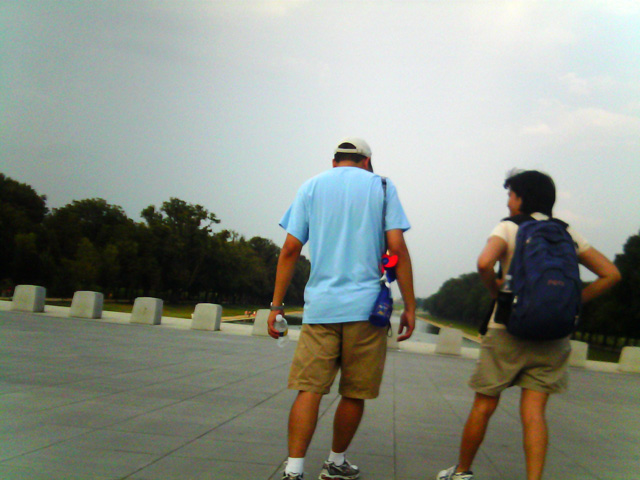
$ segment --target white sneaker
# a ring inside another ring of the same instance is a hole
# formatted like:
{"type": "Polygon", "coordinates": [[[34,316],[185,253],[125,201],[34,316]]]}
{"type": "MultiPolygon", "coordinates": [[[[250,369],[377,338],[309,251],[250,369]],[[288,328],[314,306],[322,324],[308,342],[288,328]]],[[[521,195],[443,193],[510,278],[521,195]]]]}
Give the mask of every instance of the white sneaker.
{"type": "Polygon", "coordinates": [[[446,470],[440,471],[438,475],[436,480],[473,480],[474,477],[473,472],[469,471],[456,473],[457,465],[456,465],[446,470]]]}
{"type": "Polygon", "coordinates": [[[344,463],[337,467],[333,462],[325,461],[318,480],[356,480],[360,478],[360,472],[358,467],[349,463],[345,457],[344,463]]]}
{"type": "Polygon", "coordinates": [[[283,461],[283,465],[284,471],[283,469],[281,480],[303,480],[305,476],[301,473],[286,473],[287,460],[283,461]]]}

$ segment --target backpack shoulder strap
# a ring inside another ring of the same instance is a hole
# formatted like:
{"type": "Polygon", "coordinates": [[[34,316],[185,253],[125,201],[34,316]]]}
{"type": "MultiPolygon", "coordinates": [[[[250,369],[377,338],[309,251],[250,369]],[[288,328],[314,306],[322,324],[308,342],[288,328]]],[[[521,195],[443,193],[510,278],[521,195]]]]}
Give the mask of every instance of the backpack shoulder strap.
{"type": "Polygon", "coordinates": [[[518,215],[507,217],[502,219],[502,221],[510,221],[516,224],[516,225],[520,225],[526,221],[535,220],[532,216],[525,214],[518,214],[518,215]]]}
{"type": "Polygon", "coordinates": [[[550,218],[551,221],[558,224],[564,228],[566,232],[566,233],[571,240],[573,244],[577,251],[579,247],[577,242],[576,242],[568,231],[569,225],[565,222],[559,219],[555,218],[550,218]]]}
{"type": "MultiPolygon", "coordinates": [[[[508,275],[513,275],[513,273],[516,269],[516,265],[518,264],[518,258],[520,255],[524,246],[521,238],[525,231],[519,228],[517,233],[515,245],[515,249],[512,257],[510,266],[508,271],[508,275]]],[[[525,214],[520,214],[505,218],[504,221],[510,221],[514,223],[519,226],[527,222],[536,222],[536,219],[529,215],[525,214]]]]}
{"type": "Polygon", "coordinates": [[[382,221],[382,230],[384,247],[383,255],[386,253],[388,248],[386,234],[386,221],[387,199],[387,177],[381,176],[381,180],[383,192],[383,198],[382,221]]]}
{"type": "MultiPolygon", "coordinates": [[[[502,219],[502,221],[510,221],[516,224],[516,225],[520,225],[526,221],[535,220],[535,218],[529,215],[525,214],[518,214],[518,215],[507,217],[502,219]]],[[[552,221],[562,226],[567,229],[569,225],[565,222],[559,219],[552,217],[551,216],[548,220],[552,221]]]]}
{"type": "Polygon", "coordinates": [[[566,229],[570,226],[565,222],[559,219],[555,218],[548,219],[562,226],[566,229]]]}

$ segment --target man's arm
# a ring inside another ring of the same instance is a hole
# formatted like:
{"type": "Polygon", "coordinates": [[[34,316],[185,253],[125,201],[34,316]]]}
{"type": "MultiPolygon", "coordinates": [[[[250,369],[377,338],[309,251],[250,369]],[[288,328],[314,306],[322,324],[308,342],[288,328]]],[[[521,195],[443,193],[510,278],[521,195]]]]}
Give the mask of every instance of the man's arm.
{"type": "Polygon", "coordinates": [[[396,267],[396,275],[398,284],[404,303],[404,310],[401,316],[397,340],[402,341],[408,339],[413,333],[415,326],[415,316],[416,304],[413,285],[413,277],[411,259],[404,238],[403,231],[399,229],[394,229],[386,232],[387,245],[390,255],[398,255],[398,262],[396,267]]]}
{"type": "MultiPolygon", "coordinates": [[[[278,261],[272,305],[278,306],[283,305],[283,300],[294,273],[296,263],[300,255],[303,244],[295,237],[288,233],[280,253],[278,261]]],[[[279,311],[271,311],[268,320],[268,332],[270,336],[276,339],[280,337],[278,333],[274,328],[275,319],[279,311]]]]}
{"type": "Polygon", "coordinates": [[[583,289],[582,294],[582,301],[585,303],[601,295],[615,285],[621,278],[620,272],[614,264],[595,248],[592,247],[578,255],[579,262],[592,272],[598,276],[596,280],[583,289]]]}
{"type": "Polygon", "coordinates": [[[497,298],[499,289],[502,283],[502,279],[497,279],[495,271],[495,265],[499,259],[503,256],[507,248],[507,242],[499,236],[490,236],[477,261],[477,268],[483,283],[489,291],[491,298],[497,298]]]}

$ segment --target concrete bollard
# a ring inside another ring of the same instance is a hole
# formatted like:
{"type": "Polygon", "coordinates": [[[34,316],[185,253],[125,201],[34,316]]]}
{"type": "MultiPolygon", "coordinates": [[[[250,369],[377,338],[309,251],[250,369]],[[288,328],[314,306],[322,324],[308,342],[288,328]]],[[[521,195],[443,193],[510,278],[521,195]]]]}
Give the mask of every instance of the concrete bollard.
{"type": "Polygon", "coordinates": [[[640,347],[627,346],[622,349],[619,361],[618,368],[619,371],[624,372],[640,373],[640,347]]]}
{"type": "Polygon", "coordinates": [[[129,323],[155,325],[159,325],[161,321],[163,305],[163,301],[160,299],[149,297],[137,297],[135,300],[129,323]]]}
{"type": "Polygon", "coordinates": [[[387,336],[387,348],[390,349],[398,349],[400,348],[398,340],[397,341],[398,335],[399,323],[397,323],[391,322],[391,336],[387,336]]]}
{"type": "Polygon", "coordinates": [[[16,286],[12,300],[12,310],[31,312],[44,312],[46,291],[45,287],[32,285],[20,285],[16,286]]]}
{"type": "Polygon", "coordinates": [[[579,367],[584,368],[586,365],[588,353],[588,343],[574,340],[571,340],[571,353],[569,359],[569,365],[575,367],[579,367]]]}
{"type": "Polygon", "coordinates": [[[102,318],[103,302],[104,296],[101,292],[85,291],[75,291],[69,313],[69,317],[76,317],[94,319],[102,318]]]}
{"type": "Polygon", "coordinates": [[[440,330],[435,350],[435,353],[439,354],[456,355],[461,355],[462,351],[462,331],[455,329],[446,327],[442,327],[440,330]]]}
{"type": "Polygon", "coordinates": [[[220,330],[222,311],[222,306],[218,304],[201,303],[196,305],[192,320],[191,329],[201,330],[218,331],[220,330]]]}
{"type": "Polygon", "coordinates": [[[271,310],[265,309],[261,309],[257,311],[252,330],[252,335],[261,336],[268,336],[268,318],[271,310]]]}

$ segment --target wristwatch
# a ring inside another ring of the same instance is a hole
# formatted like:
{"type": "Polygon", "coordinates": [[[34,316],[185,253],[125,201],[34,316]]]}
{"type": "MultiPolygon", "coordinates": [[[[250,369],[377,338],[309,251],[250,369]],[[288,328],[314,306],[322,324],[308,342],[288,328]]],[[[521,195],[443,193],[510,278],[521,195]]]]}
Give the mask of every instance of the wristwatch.
{"type": "Polygon", "coordinates": [[[273,311],[284,311],[284,304],[275,306],[271,301],[270,308],[270,310],[273,311]]]}

